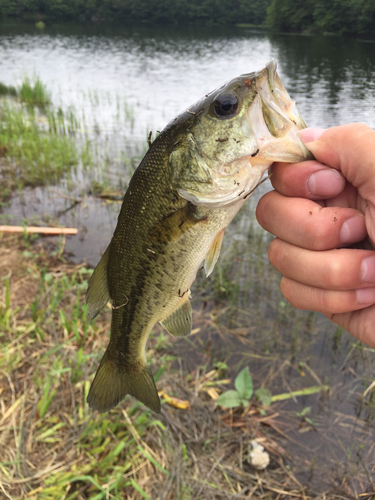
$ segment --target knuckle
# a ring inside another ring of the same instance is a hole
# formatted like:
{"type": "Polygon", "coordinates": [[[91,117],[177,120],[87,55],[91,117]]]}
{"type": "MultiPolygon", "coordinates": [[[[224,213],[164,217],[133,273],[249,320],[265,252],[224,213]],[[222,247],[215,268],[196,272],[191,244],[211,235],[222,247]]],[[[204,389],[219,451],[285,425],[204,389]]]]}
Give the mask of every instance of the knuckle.
{"type": "Polygon", "coordinates": [[[269,260],[273,266],[277,268],[277,266],[279,258],[279,241],[276,237],[270,244],[268,252],[268,256],[269,260]]]}
{"type": "Polygon", "coordinates": [[[341,287],[343,283],[343,277],[345,274],[343,271],[341,261],[334,258],[330,258],[328,266],[325,270],[325,276],[324,278],[325,284],[328,288],[333,289],[341,287]]]}
{"type": "Polygon", "coordinates": [[[323,290],[319,289],[321,290],[317,290],[318,300],[320,304],[319,308],[321,312],[325,311],[330,312],[335,312],[336,308],[335,307],[335,301],[333,300],[332,293],[330,290],[323,290]]]}
{"type": "Polygon", "coordinates": [[[294,307],[298,309],[303,309],[300,299],[300,295],[297,290],[299,284],[288,278],[283,277],[280,283],[280,288],[281,292],[287,301],[294,307]]]}
{"type": "Polygon", "coordinates": [[[327,250],[327,248],[332,248],[333,244],[334,248],[339,240],[339,235],[336,235],[336,232],[332,230],[332,226],[322,221],[317,222],[319,223],[315,223],[309,234],[310,238],[310,243],[311,249],[319,251],[322,250],[327,250]]]}

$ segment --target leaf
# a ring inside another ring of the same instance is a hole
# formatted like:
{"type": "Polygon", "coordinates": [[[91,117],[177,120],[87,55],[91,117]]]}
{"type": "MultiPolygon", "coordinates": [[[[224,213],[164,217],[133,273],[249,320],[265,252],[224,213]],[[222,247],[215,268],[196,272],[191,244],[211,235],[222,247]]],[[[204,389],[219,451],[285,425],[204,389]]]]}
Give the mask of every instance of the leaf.
{"type": "Polygon", "coordinates": [[[190,408],[190,402],[187,400],[182,400],[178,398],[170,396],[165,393],[164,392],[163,396],[166,401],[167,404],[172,407],[178,409],[185,410],[190,408]]]}
{"type": "Polygon", "coordinates": [[[299,417],[303,417],[309,413],[311,409],[311,407],[306,407],[302,409],[301,412],[296,412],[296,415],[299,417]]]}
{"type": "Polygon", "coordinates": [[[237,376],[235,380],[235,386],[241,397],[241,399],[245,399],[249,400],[253,393],[253,389],[252,378],[248,367],[245,367],[237,376]]]}
{"type": "Polygon", "coordinates": [[[217,400],[217,404],[225,408],[234,408],[240,406],[241,402],[241,398],[238,392],[234,390],[229,390],[220,395],[218,399],[217,400]]]}
{"type": "Polygon", "coordinates": [[[270,405],[272,401],[272,395],[271,391],[265,388],[259,388],[255,393],[255,394],[257,398],[262,404],[262,405],[267,407],[270,406],[270,405]]]}

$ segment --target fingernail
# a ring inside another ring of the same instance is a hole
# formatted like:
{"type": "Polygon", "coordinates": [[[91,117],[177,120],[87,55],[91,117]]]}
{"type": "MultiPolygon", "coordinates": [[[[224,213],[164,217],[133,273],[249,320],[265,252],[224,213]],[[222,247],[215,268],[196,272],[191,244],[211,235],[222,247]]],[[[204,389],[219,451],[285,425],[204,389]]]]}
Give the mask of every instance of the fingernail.
{"type": "Polygon", "coordinates": [[[314,128],[306,128],[299,132],[300,137],[302,141],[306,144],[307,143],[312,142],[318,139],[326,129],[314,128]]]}
{"type": "Polygon", "coordinates": [[[359,304],[367,304],[369,305],[375,303],[375,287],[373,287],[369,288],[357,289],[356,293],[357,297],[357,300],[359,304]]]}
{"type": "Polygon", "coordinates": [[[362,281],[370,283],[375,281],[375,256],[371,256],[364,259],[361,264],[361,277],[362,281]]]}
{"type": "Polygon", "coordinates": [[[363,240],[366,236],[366,231],[365,220],[363,215],[358,215],[348,219],[342,226],[340,234],[340,241],[341,245],[346,245],[358,242],[363,240]]]}
{"type": "Polygon", "coordinates": [[[307,186],[308,190],[311,195],[322,196],[332,196],[336,195],[344,189],[345,182],[342,176],[336,170],[324,169],[312,174],[309,178],[307,182],[307,186]]]}

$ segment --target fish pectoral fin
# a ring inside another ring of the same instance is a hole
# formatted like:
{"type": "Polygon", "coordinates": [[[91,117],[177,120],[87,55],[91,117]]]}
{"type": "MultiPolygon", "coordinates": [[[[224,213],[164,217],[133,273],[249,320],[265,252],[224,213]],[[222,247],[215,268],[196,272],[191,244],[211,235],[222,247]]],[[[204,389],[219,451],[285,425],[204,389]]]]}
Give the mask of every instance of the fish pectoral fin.
{"type": "Polygon", "coordinates": [[[88,307],[88,314],[91,319],[95,318],[97,315],[104,307],[110,299],[107,280],[107,268],[110,248],[110,244],[107,248],[89,280],[88,287],[86,294],[86,303],[88,307]]]}
{"type": "Polygon", "coordinates": [[[200,216],[198,212],[198,207],[195,207],[193,204],[189,203],[182,208],[177,210],[158,223],[150,230],[149,235],[152,241],[163,242],[175,241],[196,224],[205,220],[205,217],[200,216]]]}
{"type": "Polygon", "coordinates": [[[87,398],[87,402],[90,407],[102,413],[108,411],[116,406],[127,394],[131,395],[155,412],[160,412],[160,401],[151,370],[147,365],[119,366],[111,352],[108,348],[103,357],[92,384],[87,398]]]}
{"type": "Polygon", "coordinates": [[[191,304],[189,299],[190,295],[190,291],[186,293],[186,299],[181,302],[173,312],[162,321],[160,322],[162,326],[166,329],[168,333],[174,336],[179,337],[186,336],[190,334],[192,329],[192,309],[191,304]]]}
{"type": "Polygon", "coordinates": [[[215,238],[205,259],[204,267],[207,277],[211,274],[217,261],[219,256],[225,230],[225,228],[219,232],[215,238]]]}

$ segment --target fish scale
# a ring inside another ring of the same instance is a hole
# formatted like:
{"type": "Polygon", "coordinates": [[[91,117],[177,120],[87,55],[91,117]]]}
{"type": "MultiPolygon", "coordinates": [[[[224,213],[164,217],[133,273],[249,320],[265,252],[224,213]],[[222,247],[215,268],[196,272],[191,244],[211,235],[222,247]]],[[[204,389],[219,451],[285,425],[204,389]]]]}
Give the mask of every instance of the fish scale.
{"type": "Polygon", "coordinates": [[[176,336],[188,335],[192,328],[192,311],[190,303],[190,288],[203,261],[207,276],[211,273],[218,258],[224,231],[259,182],[264,172],[273,161],[300,161],[311,157],[296,133],[305,125],[277,76],[275,63],[271,62],[264,70],[241,76],[207,96],[173,120],[154,141],[131,179],[121,208],[113,238],[91,278],[86,297],[89,315],[94,318],[109,300],[113,304],[110,341],[91,386],[87,401],[91,407],[102,412],[113,408],[129,393],[155,411],[160,411],[160,403],[152,374],[147,364],[145,353],[147,339],[155,323],[159,321],[169,333],[176,336]]]}

